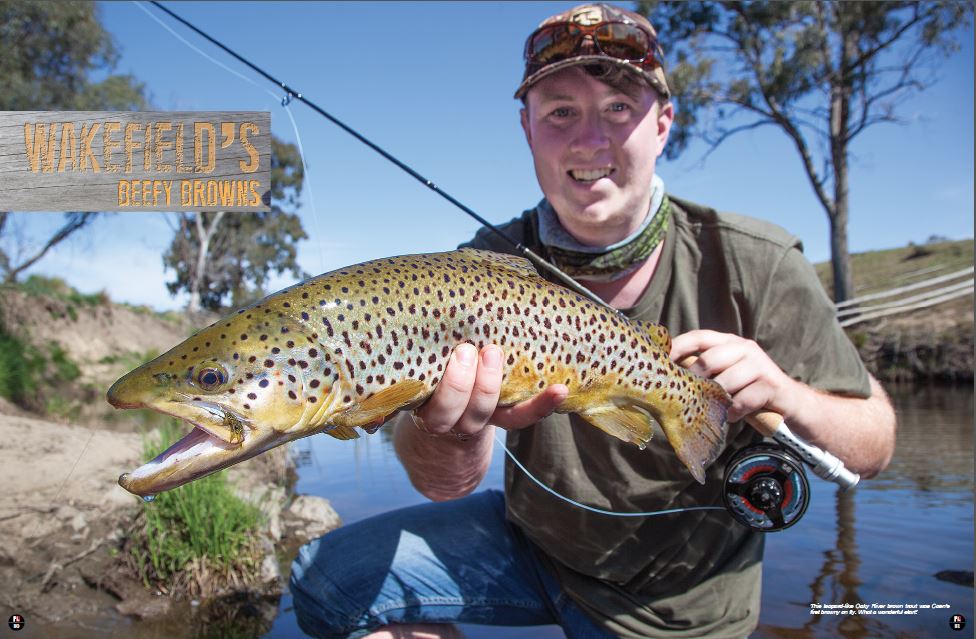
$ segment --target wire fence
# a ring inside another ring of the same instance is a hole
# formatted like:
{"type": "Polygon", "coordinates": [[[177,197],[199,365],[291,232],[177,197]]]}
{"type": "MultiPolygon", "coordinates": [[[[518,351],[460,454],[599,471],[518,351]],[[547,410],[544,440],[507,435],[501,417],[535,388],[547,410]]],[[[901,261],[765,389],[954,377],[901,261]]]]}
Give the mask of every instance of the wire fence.
{"type": "MultiPolygon", "coordinates": [[[[974,266],[954,272],[934,277],[918,282],[840,302],[836,305],[838,320],[843,328],[863,322],[932,306],[962,297],[974,295],[974,266]]],[[[930,273],[932,269],[924,269],[930,273]]]]}

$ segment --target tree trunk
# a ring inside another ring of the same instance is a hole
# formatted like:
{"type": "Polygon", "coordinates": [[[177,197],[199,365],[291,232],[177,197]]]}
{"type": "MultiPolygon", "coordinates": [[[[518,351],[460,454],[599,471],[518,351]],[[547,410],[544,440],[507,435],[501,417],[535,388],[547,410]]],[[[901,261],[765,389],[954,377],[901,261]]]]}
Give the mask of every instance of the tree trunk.
{"type": "Polygon", "coordinates": [[[197,313],[201,308],[201,289],[206,273],[207,262],[209,255],[210,242],[214,235],[225,212],[215,212],[211,225],[207,229],[202,212],[195,213],[195,219],[199,244],[196,262],[190,280],[190,297],[187,308],[190,313],[197,313]]]}
{"type": "Polygon", "coordinates": [[[851,96],[853,91],[853,79],[850,66],[856,54],[856,36],[844,26],[841,30],[840,57],[831,92],[830,129],[830,146],[834,186],[833,209],[829,213],[834,302],[840,302],[850,299],[854,296],[853,274],[850,264],[847,227],[849,215],[848,152],[851,96]]]}

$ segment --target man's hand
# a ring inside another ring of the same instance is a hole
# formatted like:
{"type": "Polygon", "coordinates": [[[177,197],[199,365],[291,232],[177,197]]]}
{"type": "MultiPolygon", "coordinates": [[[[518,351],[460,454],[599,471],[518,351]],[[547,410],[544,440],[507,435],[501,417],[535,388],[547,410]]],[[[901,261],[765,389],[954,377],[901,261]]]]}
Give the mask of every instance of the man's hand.
{"type": "Polygon", "coordinates": [[[791,395],[796,392],[797,382],[784,373],[769,357],[756,342],[735,335],[706,330],[694,330],[673,338],[671,357],[676,363],[690,355],[698,355],[698,360],[688,368],[701,376],[715,380],[733,397],[733,403],[728,413],[728,422],[734,422],[763,409],[772,410],[789,417],[791,395]]]}
{"type": "Polygon", "coordinates": [[[502,382],[503,352],[498,345],[488,345],[479,352],[475,346],[465,343],[455,347],[442,379],[430,398],[416,413],[429,433],[439,435],[452,433],[464,436],[476,435],[491,424],[507,429],[525,428],[550,414],[568,395],[567,386],[560,384],[550,386],[534,398],[509,407],[497,407],[502,382]]]}
{"type": "Polygon", "coordinates": [[[793,379],[783,372],[755,342],[735,335],[705,330],[696,330],[674,337],[670,356],[676,363],[690,355],[698,355],[698,360],[689,368],[694,372],[713,379],[726,389],[734,400],[728,414],[728,421],[736,421],[762,409],[768,409],[781,414],[794,432],[811,443],[829,451],[841,459],[849,469],[866,479],[877,474],[887,466],[894,452],[896,423],[894,412],[884,390],[874,378],[870,377],[871,395],[867,398],[848,397],[820,391],[793,379]]]}
{"type": "Polygon", "coordinates": [[[550,414],[569,394],[565,385],[552,385],[532,399],[510,407],[498,408],[503,369],[503,351],[496,345],[487,346],[479,352],[475,346],[465,343],[454,349],[441,381],[428,401],[416,411],[418,429],[409,419],[397,421],[394,439],[395,449],[412,483],[422,494],[435,501],[454,499],[468,494],[478,486],[489,468],[492,456],[494,426],[510,429],[524,428],[550,414]],[[456,435],[446,437],[429,435],[456,435]]]}

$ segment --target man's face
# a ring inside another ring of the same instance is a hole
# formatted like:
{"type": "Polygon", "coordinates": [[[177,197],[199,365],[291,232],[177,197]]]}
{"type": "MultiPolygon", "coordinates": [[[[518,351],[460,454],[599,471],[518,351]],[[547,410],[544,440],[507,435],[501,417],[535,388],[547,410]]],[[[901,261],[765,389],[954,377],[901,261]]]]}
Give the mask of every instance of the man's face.
{"type": "Polygon", "coordinates": [[[571,67],[541,80],[529,90],[521,116],[523,128],[533,155],[537,178],[544,193],[566,228],[581,242],[592,245],[607,245],[625,238],[637,229],[647,214],[650,202],[651,184],[657,158],[663,150],[673,117],[673,109],[669,103],[662,109],[652,88],[642,85],[638,95],[631,97],[595,79],[578,67],[571,67]]]}

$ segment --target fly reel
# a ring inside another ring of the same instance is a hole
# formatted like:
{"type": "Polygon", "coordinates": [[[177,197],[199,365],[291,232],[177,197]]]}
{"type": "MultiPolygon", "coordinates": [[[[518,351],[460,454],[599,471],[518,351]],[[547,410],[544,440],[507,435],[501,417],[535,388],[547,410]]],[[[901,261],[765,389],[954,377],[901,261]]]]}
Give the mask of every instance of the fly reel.
{"type": "Polygon", "coordinates": [[[802,463],[788,451],[776,445],[761,444],[741,450],[730,462],[725,473],[723,496],[726,508],[736,521],[753,529],[763,532],[774,532],[790,527],[800,519],[808,507],[810,496],[809,484],[802,463]]]}

